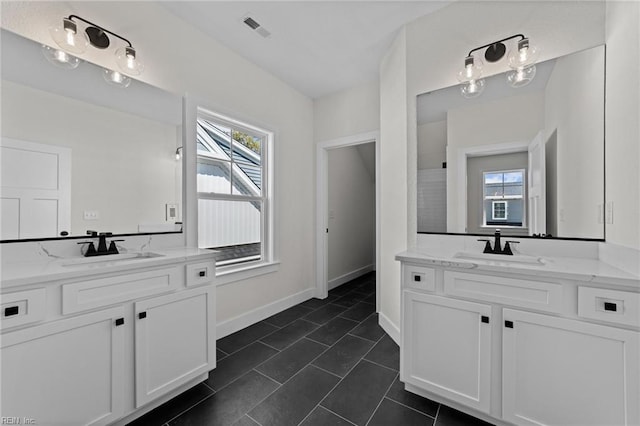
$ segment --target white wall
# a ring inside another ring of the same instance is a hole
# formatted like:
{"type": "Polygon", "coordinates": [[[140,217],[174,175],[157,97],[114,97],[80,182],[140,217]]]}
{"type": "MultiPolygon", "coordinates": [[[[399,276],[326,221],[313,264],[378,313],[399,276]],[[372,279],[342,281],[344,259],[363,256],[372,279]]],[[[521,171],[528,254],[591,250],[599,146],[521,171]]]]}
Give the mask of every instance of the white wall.
{"type": "MultiPolygon", "coordinates": [[[[328,279],[331,288],[331,282],[346,275],[374,265],[375,260],[375,173],[371,173],[367,168],[359,151],[363,145],[332,149],[328,151],[328,224],[329,229],[328,240],[328,279]]],[[[363,146],[370,150],[375,149],[375,145],[371,143],[363,146]]]]}
{"type": "MultiPolygon", "coordinates": [[[[141,2],[6,2],[2,3],[2,26],[36,40],[51,42],[47,30],[50,23],[56,23],[64,16],[75,13],[123,35],[132,41],[147,66],[140,79],[172,92],[189,94],[202,100],[211,109],[222,109],[224,113],[275,132],[275,189],[276,239],[280,264],[277,272],[218,287],[217,319],[220,323],[282,299],[300,294],[314,285],[314,180],[313,107],[310,99],[171,14],[158,3],[141,2]]],[[[89,49],[85,56],[104,66],[113,66],[112,54],[105,55],[95,49],[89,49]]],[[[195,191],[195,151],[192,158],[187,160],[193,179],[188,180],[187,191],[195,191]]],[[[197,209],[196,202],[191,202],[186,209],[197,209]]]]}
{"type": "Polygon", "coordinates": [[[606,153],[606,199],[613,204],[613,223],[606,225],[606,242],[633,248],[640,250],[640,88],[640,4],[636,1],[607,1],[606,16],[606,35],[607,51],[605,147],[606,153]]]}
{"type": "Polygon", "coordinates": [[[379,130],[380,101],[378,81],[373,81],[322,97],[314,100],[314,138],[316,142],[332,140],[347,136],[371,132],[379,130]]]}
{"type": "Polygon", "coordinates": [[[447,161],[446,155],[447,137],[447,120],[442,120],[434,122],[422,124],[417,127],[417,166],[418,170],[429,169],[437,169],[442,168],[442,163],[447,161]]]}
{"type": "Polygon", "coordinates": [[[603,224],[599,222],[598,208],[602,208],[605,181],[601,178],[605,174],[603,156],[604,124],[604,47],[597,47],[557,59],[545,90],[544,123],[545,133],[544,142],[556,131],[557,153],[557,200],[557,236],[579,236],[587,238],[604,238],[603,224]]]}
{"type": "MultiPolygon", "coordinates": [[[[407,197],[410,190],[416,191],[416,187],[408,188],[408,163],[413,163],[413,172],[417,174],[415,156],[409,157],[407,140],[407,43],[406,32],[403,27],[380,64],[380,72],[380,189],[380,262],[377,266],[380,292],[380,317],[382,322],[388,322],[398,330],[400,323],[400,265],[395,260],[395,255],[406,249],[409,244],[407,197]]],[[[413,209],[415,218],[416,205],[413,209]]]]}
{"type": "Polygon", "coordinates": [[[3,80],[2,85],[2,136],[27,141],[71,148],[71,235],[84,235],[88,229],[118,233],[137,233],[139,224],[161,224],[165,222],[165,204],[182,203],[176,196],[181,180],[176,181],[176,170],[180,168],[173,154],[178,136],[178,130],[175,126],[84,102],[3,80]],[[99,212],[99,220],[84,220],[83,211],[99,212]]]}
{"type": "Polygon", "coordinates": [[[459,206],[458,193],[459,189],[458,158],[459,150],[465,148],[519,142],[529,143],[544,126],[544,96],[542,92],[509,97],[477,105],[449,110],[447,114],[447,225],[449,232],[465,232],[466,223],[459,223],[459,208],[466,209],[466,205],[459,206]]]}
{"type": "MultiPolygon", "coordinates": [[[[457,84],[456,76],[468,51],[477,46],[514,34],[523,33],[542,48],[539,60],[543,61],[604,43],[604,4],[600,2],[545,2],[525,1],[511,2],[489,1],[478,2],[460,1],[452,4],[431,15],[420,18],[407,25],[401,35],[402,42],[392,45],[381,67],[381,141],[384,152],[382,157],[383,217],[381,229],[384,249],[379,267],[382,271],[382,313],[396,325],[400,324],[399,265],[394,259],[395,254],[415,244],[417,225],[416,183],[417,175],[416,158],[417,154],[416,95],[457,84]],[[397,58],[395,67],[390,67],[390,57],[397,58]],[[400,237],[399,232],[406,232],[406,236],[400,237]],[[390,243],[384,243],[386,237],[390,239],[390,243]]],[[[505,71],[507,66],[504,60],[496,65],[486,67],[487,75],[505,71]]]]}

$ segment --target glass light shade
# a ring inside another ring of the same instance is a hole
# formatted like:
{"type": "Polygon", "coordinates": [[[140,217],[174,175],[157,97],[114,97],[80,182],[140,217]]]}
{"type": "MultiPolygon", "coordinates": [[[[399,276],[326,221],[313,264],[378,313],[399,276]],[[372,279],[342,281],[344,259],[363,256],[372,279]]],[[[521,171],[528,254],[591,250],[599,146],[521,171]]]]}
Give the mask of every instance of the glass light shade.
{"type": "Polygon", "coordinates": [[[465,59],[465,67],[459,72],[457,76],[458,80],[462,83],[467,82],[474,80],[479,80],[482,75],[483,62],[479,59],[470,56],[465,59]]]}
{"type": "Polygon", "coordinates": [[[124,88],[128,87],[131,83],[131,79],[125,75],[117,71],[106,69],[104,69],[103,73],[103,77],[106,82],[112,85],[117,87],[124,88]]]}
{"type": "Polygon", "coordinates": [[[508,84],[512,87],[517,88],[525,86],[531,82],[534,78],[536,74],[536,65],[531,65],[523,68],[518,68],[507,73],[507,80],[508,84]]]}
{"type": "Polygon", "coordinates": [[[144,65],[137,57],[135,49],[128,47],[116,50],[116,61],[121,70],[127,74],[132,75],[137,75],[141,74],[144,68],[144,65]]]}
{"type": "Polygon", "coordinates": [[[46,45],[42,45],[42,52],[46,59],[51,63],[56,66],[67,69],[74,69],[78,67],[80,63],[80,59],[62,50],[56,49],[46,45]]]}
{"type": "Polygon", "coordinates": [[[508,58],[509,66],[514,69],[526,67],[535,63],[538,57],[539,52],[537,47],[529,45],[529,40],[526,38],[518,42],[518,46],[517,50],[514,50],[509,53],[508,58]]]}
{"type": "Polygon", "coordinates": [[[84,32],[78,33],[77,30],[77,25],[72,20],[65,18],[62,26],[51,27],[49,30],[51,36],[58,46],[67,52],[78,54],[83,53],[89,44],[88,36],[84,32]]]}
{"type": "Polygon", "coordinates": [[[483,92],[485,87],[485,82],[483,78],[478,80],[471,80],[466,82],[461,85],[461,92],[463,96],[468,99],[474,98],[479,96],[483,92]]]}

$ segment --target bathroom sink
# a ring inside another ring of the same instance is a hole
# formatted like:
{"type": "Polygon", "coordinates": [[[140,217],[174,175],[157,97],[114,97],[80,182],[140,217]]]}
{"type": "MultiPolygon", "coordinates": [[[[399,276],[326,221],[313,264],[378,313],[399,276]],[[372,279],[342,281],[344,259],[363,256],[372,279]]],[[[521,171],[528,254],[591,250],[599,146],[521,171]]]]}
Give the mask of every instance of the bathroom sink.
{"type": "Polygon", "coordinates": [[[132,253],[127,253],[90,257],[86,257],[65,261],[60,264],[64,267],[85,266],[97,266],[109,264],[114,264],[126,261],[142,260],[165,256],[161,254],[150,252],[136,252],[132,253]]]}
{"type": "Polygon", "coordinates": [[[455,258],[486,261],[492,262],[515,263],[543,266],[544,262],[541,257],[517,254],[511,255],[506,255],[485,253],[465,252],[459,252],[454,255],[455,258]]]}

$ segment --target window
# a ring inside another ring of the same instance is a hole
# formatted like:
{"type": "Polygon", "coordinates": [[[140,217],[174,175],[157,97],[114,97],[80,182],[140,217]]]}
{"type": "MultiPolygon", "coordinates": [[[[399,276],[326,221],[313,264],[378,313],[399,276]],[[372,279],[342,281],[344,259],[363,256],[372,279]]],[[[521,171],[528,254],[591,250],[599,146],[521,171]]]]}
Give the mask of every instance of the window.
{"type": "Polygon", "coordinates": [[[271,261],[272,254],[270,200],[269,154],[273,140],[273,133],[199,109],[197,121],[197,181],[198,203],[198,247],[218,250],[217,263],[220,271],[239,269],[249,265],[255,265],[271,261]]]}
{"type": "Polygon", "coordinates": [[[483,207],[484,226],[489,226],[524,227],[525,219],[525,170],[507,170],[503,171],[483,172],[483,207]]]}

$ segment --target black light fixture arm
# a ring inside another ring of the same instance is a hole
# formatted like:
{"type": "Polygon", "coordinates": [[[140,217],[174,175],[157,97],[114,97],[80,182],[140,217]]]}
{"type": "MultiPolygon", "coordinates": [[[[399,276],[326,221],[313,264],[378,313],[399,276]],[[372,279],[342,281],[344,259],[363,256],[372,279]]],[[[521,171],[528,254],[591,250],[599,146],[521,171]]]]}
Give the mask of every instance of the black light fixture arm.
{"type": "Polygon", "coordinates": [[[505,41],[513,39],[520,36],[520,40],[524,40],[526,37],[522,34],[516,34],[497,41],[492,42],[482,46],[475,48],[470,51],[469,52],[467,56],[472,56],[473,52],[496,45],[505,41]]]}
{"type": "Polygon", "coordinates": [[[127,43],[129,48],[133,47],[131,42],[127,39],[119,35],[100,26],[81,17],[76,15],[69,15],[68,19],[70,20],[77,19],[85,23],[102,31],[118,38],[127,43]]]}

